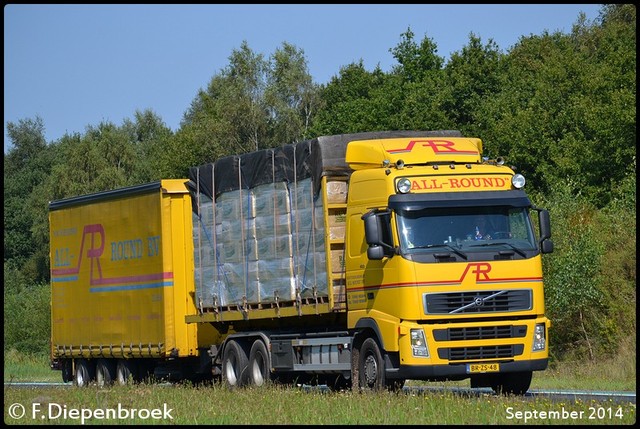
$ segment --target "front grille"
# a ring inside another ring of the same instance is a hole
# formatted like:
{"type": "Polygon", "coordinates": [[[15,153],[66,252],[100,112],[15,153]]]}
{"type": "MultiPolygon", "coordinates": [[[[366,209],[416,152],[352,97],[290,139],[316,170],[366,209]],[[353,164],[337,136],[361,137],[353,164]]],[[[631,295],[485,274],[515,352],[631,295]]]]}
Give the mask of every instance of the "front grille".
{"type": "Polygon", "coordinates": [[[515,338],[521,338],[526,336],[527,326],[516,326],[506,325],[504,326],[494,326],[472,327],[459,328],[437,329],[433,330],[433,336],[436,341],[449,341],[472,340],[494,339],[515,338]]]}
{"type": "Polygon", "coordinates": [[[496,312],[510,312],[528,310],[532,308],[532,289],[517,289],[515,290],[479,291],[461,292],[435,293],[424,293],[424,306],[425,314],[472,314],[496,312]]]}
{"type": "Polygon", "coordinates": [[[524,349],[524,344],[517,344],[515,345],[487,346],[473,347],[445,348],[438,348],[438,354],[439,358],[451,361],[471,360],[490,359],[498,359],[511,358],[522,354],[524,349]]]}

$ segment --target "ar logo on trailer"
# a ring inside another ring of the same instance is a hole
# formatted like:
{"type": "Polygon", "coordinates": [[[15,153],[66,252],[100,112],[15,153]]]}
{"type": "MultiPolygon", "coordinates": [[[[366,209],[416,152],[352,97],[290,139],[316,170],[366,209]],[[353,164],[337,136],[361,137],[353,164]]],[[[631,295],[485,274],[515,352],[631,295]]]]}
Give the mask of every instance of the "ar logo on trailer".
{"type": "Polygon", "coordinates": [[[98,277],[102,277],[99,258],[103,254],[105,245],[105,233],[103,225],[99,224],[84,225],[79,253],[79,258],[75,267],[65,268],[60,268],[52,269],[52,276],[75,275],[79,274],[81,264],[85,255],[85,247],[87,247],[86,256],[90,261],[90,278],[94,279],[94,265],[98,273],[98,277]]]}

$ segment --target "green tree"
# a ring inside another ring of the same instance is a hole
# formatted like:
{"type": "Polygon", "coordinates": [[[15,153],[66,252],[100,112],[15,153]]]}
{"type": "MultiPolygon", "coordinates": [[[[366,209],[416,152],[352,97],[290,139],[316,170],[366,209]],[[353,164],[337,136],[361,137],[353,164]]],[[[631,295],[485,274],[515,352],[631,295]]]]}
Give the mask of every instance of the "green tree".
{"type": "Polygon", "coordinates": [[[268,60],[251,50],[245,40],[238,50],[234,50],[229,58],[229,65],[212,77],[206,89],[201,89],[185,114],[180,129],[168,144],[167,158],[178,164],[172,173],[187,174],[189,167],[211,162],[223,156],[244,153],[260,149],[278,146],[302,139],[306,136],[320,102],[317,85],[313,84],[303,51],[285,42],[268,60]]]}
{"type": "Polygon", "coordinates": [[[113,189],[134,184],[133,180],[135,167],[137,163],[135,150],[125,131],[110,122],[104,122],[96,126],[88,126],[86,133],[83,137],[78,134],[63,136],[59,144],[64,163],[56,164],[53,168],[50,185],[51,195],[57,199],[113,189]]]}
{"type": "Polygon", "coordinates": [[[443,105],[445,98],[445,76],[443,67],[444,59],[437,54],[437,45],[433,40],[425,35],[419,44],[414,40],[415,34],[409,29],[401,35],[400,43],[389,51],[399,63],[393,67],[384,89],[380,94],[385,99],[379,104],[386,103],[389,107],[387,114],[391,119],[387,121],[379,118],[382,123],[388,122],[391,129],[435,130],[440,129],[458,129],[458,124],[452,123],[450,114],[443,105]]]}
{"type": "Polygon", "coordinates": [[[313,129],[316,134],[336,134],[350,132],[398,129],[438,129],[451,127],[451,122],[442,107],[444,76],[442,68],[443,58],[437,55],[437,46],[426,36],[419,44],[415,42],[413,33],[410,29],[401,35],[401,42],[390,51],[398,62],[389,73],[383,73],[378,66],[373,72],[365,71],[362,61],[341,68],[339,76],[333,78],[322,91],[324,107],[317,117],[313,129]]]}
{"type": "Polygon", "coordinates": [[[409,27],[406,32],[401,35],[402,39],[397,46],[389,50],[398,63],[394,68],[393,72],[402,76],[406,82],[419,82],[425,79],[430,72],[442,70],[444,59],[437,55],[437,44],[431,39],[425,36],[418,45],[414,40],[415,35],[409,27]]]}
{"type": "Polygon", "coordinates": [[[303,51],[286,42],[271,55],[265,91],[265,103],[269,112],[270,146],[290,143],[308,137],[308,132],[312,119],[319,107],[318,85],[314,84],[308,70],[307,62],[303,51]]]}
{"type": "Polygon", "coordinates": [[[551,257],[545,259],[545,272],[547,276],[545,281],[547,312],[553,323],[552,347],[555,355],[562,355],[565,350],[580,350],[588,352],[589,356],[594,360],[597,339],[592,326],[595,319],[606,310],[607,306],[601,289],[600,266],[604,250],[601,241],[597,240],[597,225],[594,221],[598,211],[581,195],[577,196],[572,193],[571,187],[564,183],[558,183],[546,204],[552,214],[554,230],[563,232],[554,236],[555,250],[551,257]]]}
{"type": "Polygon", "coordinates": [[[385,83],[386,76],[378,66],[373,72],[367,72],[361,60],[357,63],[352,63],[341,68],[339,74],[333,77],[329,83],[321,89],[321,97],[323,101],[323,107],[318,113],[311,128],[311,134],[315,136],[348,133],[363,131],[372,131],[384,129],[389,118],[385,117],[381,124],[375,120],[383,115],[375,115],[376,107],[379,103],[379,95],[385,83]]]}
{"type": "Polygon", "coordinates": [[[262,55],[254,53],[249,47],[246,41],[243,41],[239,50],[234,50],[229,58],[230,64],[212,78],[205,90],[201,89],[185,113],[180,129],[170,143],[168,157],[179,164],[179,170],[186,175],[189,167],[211,162],[222,156],[253,151],[268,146],[268,126],[269,112],[264,99],[266,81],[269,65],[262,55]]]}
{"type": "Polygon", "coordinates": [[[570,182],[575,192],[581,191],[600,207],[605,206],[610,196],[611,187],[627,175],[635,157],[635,51],[635,19],[632,24],[612,12],[625,8],[606,9],[600,25],[587,23],[583,15],[574,27],[571,36],[558,33],[522,38],[505,59],[505,70],[500,79],[501,91],[486,100],[479,108],[479,116],[485,118],[485,139],[491,142],[496,153],[506,156],[509,162],[515,164],[538,190],[547,194],[557,181],[570,182]]]}
{"type": "Polygon", "coordinates": [[[132,179],[133,183],[143,183],[168,178],[172,178],[161,160],[166,149],[173,134],[158,115],[150,109],[142,111],[136,111],[134,115],[134,120],[126,119],[123,122],[122,128],[129,140],[134,145],[136,163],[133,169],[133,175],[132,179]]]}
{"type": "Polygon", "coordinates": [[[28,276],[31,280],[36,281],[47,277],[46,266],[39,265],[40,257],[39,248],[34,245],[34,231],[45,225],[46,217],[39,216],[38,210],[42,210],[41,206],[34,206],[31,195],[40,185],[46,181],[52,167],[53,159],[44,137],[44,126],[41,118],[21,120],[17,123],[7,122],[7,131],[11,144],[8,153],[4,155],[4,260],[10,267],[23,269],[28,272],[28,276]]]}
{"type": "Polygon", "coordinates": [[[445,68],[446,77],[443,86],[443,102],[441,107],[446,113],[451,122],[459,129],[464,130],[471,135],[480,135],[485,125],[484,117],[479,112],[479,108],[486,101],[502,90],[500,76],[504,73],[502,64],[504,55],[499,52],[497,44],[491,39],[483,46],[480,38],[471,33],[469,37],[469,43],[459,52],[452,53],[450,59],[445,68]]]}

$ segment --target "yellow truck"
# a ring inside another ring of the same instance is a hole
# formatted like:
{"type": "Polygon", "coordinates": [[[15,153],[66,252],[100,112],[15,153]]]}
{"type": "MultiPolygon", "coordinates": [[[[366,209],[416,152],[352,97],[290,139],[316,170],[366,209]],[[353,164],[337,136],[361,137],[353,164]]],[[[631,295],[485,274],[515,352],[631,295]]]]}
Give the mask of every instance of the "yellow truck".
{"type": "Polygon", "coordinates": [[[324,136],[267,150],[226,157],[190,169],[188,179],[169,180],[50,202],[52,305],[51,368],[62,370],[62,379],[80,385],[138,380],[150,375],[168,380],[218,378],[228,386],[259,386],[268,382],[324,384],[332,388],[401,389],[406,380],[470,380],[471,387],[490,387],[498,393],[523,394],[529,389],[533,372],[547,368],[549,320],[545,316],[541,254],[553,252],[548,211],[534,205],[523,190],[525,178],[499,160],[482,158],[482,140],[446,131],[386,131],[324,136]]]}

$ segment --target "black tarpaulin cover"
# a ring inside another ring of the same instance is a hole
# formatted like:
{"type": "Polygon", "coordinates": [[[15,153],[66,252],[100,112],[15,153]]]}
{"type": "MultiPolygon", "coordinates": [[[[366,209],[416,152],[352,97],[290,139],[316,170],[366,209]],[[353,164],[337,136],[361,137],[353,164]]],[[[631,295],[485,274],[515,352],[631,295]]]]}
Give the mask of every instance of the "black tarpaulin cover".
{"type": "Polygon", "coordinates": [[[321,176],[330,172],[334,174],[349,174],[351,170],[345,161],[346,147],[350,141],[388,138],[411,137],[452,136],[461,136],[459,131],[381,131],[323,136],[271,149],[266,149],[239,155],[234,155],[221,158],[212,163],[190,168],[189,175],[189,188],[194,196],[198,191],[210,198],[215,199],[222,193],[240,189],[250,189],[263,184],[285,181],[291,183],[312,177],[315,195],[319,190],[321,176]]]}

